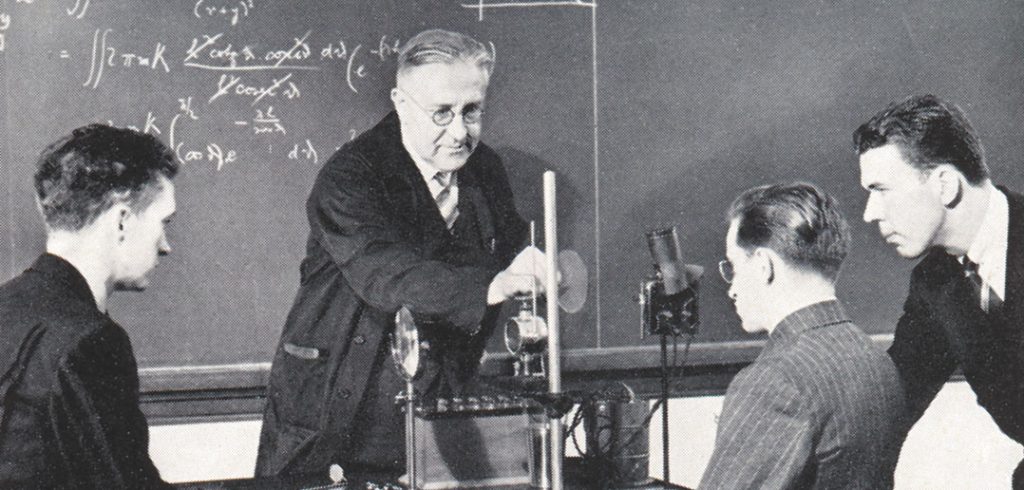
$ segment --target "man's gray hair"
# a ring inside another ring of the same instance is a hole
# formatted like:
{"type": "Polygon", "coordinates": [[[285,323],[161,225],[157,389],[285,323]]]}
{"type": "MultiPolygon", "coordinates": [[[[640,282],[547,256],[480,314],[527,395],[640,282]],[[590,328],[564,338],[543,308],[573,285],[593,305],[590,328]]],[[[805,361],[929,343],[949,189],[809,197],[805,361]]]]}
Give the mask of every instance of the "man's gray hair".
{"type": "Polygon", "coordinates": [[[419,66],[438,63],[445,64],[452,64],[460,61],[476,65],[484,71],[489,79],[495,60],[494,53],[483,44],[465,34],[439,29],[431,29],[419,33],[407,41],[398,53],[398,66],[397,73],[399,77],[407,70],[419,66]]]}

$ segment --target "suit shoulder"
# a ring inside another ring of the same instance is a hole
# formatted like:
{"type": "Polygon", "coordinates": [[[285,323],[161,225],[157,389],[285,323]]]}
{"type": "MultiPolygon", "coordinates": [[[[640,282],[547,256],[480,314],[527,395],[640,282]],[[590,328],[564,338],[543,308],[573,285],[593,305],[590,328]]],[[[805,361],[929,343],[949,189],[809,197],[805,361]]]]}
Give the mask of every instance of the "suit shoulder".
{"type": "Polygon", "coordinates": [[[797,388],[799,384],[798,380],[794,378],[792,370],[787,367],[787,363],[784,357],[773,356],[773,357],[760,358],[742,369],[734,378],[728,387],[728,392],[742,393],[772,391],[781,386],[787,386],[793,388],[797,388]]]}
{"type": "Polygon", "coordinates": [[[941,249],[935,248],[930,251],[914,267],[911,273],[911,289],[916,285],[925,284],[929,285],[943,282],[952,275],[958,274],[960,265],[956,258],[953,257],[941,249]]]}
{"type": "Polygon", "coordinates": [[[476,149],[483,163],[491,165],[501,165],[502,161],[498,153],[488,145],[482,142],[478,144],[476,149]]]}
{"type": "Polygon", "coordinates": [[[475,163],[484,174],[491,175],[499,173],[503,175],[505,172],[504,164],[499,154],[493,149],[484,143],[480,143],[475,150],[476,155],[474,159],[475,163]]]}
{"type": "Polygon", "coordinates": [[[71,294],[63,294],[32,275],[25,274],[0,287],[0,331],[5,343],[17,344],[35,327],[43,327],[44,333],[39,346],[48,356],[61,357],[81,344],[85,339],[99,335],[119,338],[121,330],[107,317],[98,311],[93,304],[71,294]]]}

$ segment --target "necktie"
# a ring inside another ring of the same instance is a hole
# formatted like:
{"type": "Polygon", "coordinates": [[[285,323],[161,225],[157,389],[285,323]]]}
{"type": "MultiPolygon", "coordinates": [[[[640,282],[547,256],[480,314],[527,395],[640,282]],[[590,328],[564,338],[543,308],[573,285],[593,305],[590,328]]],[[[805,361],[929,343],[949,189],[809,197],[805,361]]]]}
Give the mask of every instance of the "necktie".
{"type": "Polygon", "coordinates": [[[975,294],[978,299],[980,307],[987,313],[997,312],[1002,306],[1003,302],[989,285],[984,282],[978,272],[978,264],[972,261],[965,256],[963,265],[964,269],[964,273],[975,294]]]}
{"type": "Polygon", "coordinates": [[[440,191],[433,195],[441,215],[445,222],[448,229],[451,230],[459,214],[458,207],[458,189],[455,185],[455,176],[451,173],[445,174],[437,173],[433,178],[440,187],[440,191]]]}

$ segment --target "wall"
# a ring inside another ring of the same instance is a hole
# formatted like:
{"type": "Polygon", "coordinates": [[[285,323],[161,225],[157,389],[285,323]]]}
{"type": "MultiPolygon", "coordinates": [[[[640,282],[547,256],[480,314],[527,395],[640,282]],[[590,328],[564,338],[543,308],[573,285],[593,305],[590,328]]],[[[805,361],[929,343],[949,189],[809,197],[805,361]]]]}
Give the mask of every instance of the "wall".
{"type": "MultiPolygon", "coordinates": [[[[984,411],[975,404],[974,395],[965,382],[948,383],[931,407],[911,433],[902,453],[896,476],[897,490],[946,488],[999,490],[1010,488],[1009,476],[1023,455],[1021,448],[1002,434],[984,411]]],[[[165,479],[172,481],[189,481],[246,477],[253,473],[260,421],[242,421],[202,424],[153,426],[151,430],[151,454],[165,479]]],[[[671,478],[673,482],[692,487],[696,486],[713,449],[716,416],[721,410],[722,396],[676,399],[671,403],[670,412],[673,421],[670,426],[671,478]]],[[[660,417],[654,417],[651,441],[651,476],[661,477],[661,457],[660,417]]]]}

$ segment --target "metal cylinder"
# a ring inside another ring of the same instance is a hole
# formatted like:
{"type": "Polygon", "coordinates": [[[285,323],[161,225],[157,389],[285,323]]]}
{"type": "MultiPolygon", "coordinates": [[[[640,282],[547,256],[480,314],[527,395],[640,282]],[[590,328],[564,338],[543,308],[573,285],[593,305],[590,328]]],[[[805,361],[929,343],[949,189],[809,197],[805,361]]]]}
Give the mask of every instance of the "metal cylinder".
{"type": "MultiPolygon", "coordinates": [[[[556,179],[554,171],[546,171],[543,176],[544,192],[544,217],[546,260],[546,281],[548,340],[548,362],[547,369],[549,394],[561,395],[561,353],[558,290],[558,253],[556,179]]],[[[561,418],[552,418],[548,423],[549,428],[551,472],[552,488],[558,490],[563,489],[563,427],[561,418]]]]}
{"type": "Polygon", "coordinates": [[[531,422],[527,428],[527,436],[529,448],[529,462],[530,484],[531,488],[552,489],[550,457],[549,453],[550,441],[550,430],[546,421],[542,420],[531,422]]]}
{"type": "Polygon", "coordinates": [[[643,400],[630,402],[598,401],[584,406],[584,424],[586,435],[586,453],[593,464],[588,473],[594,480],[603,484],[609,484],[613,488],[628,488],[648,485],[651,481],[648,470],[649,460],[649,430],[645,423],[650,412],[649,404],[643,400]]]}
{"type": "Polygon", "coordinates": [[[405,441],[407,474],[409,479],[408,489],[414,490],[418,488],[417,456],[415,422],[415,407],[414,388],[413,381],[410,379],[406,381],[406,400],[405,423],[406,434],[405,441]]]}

